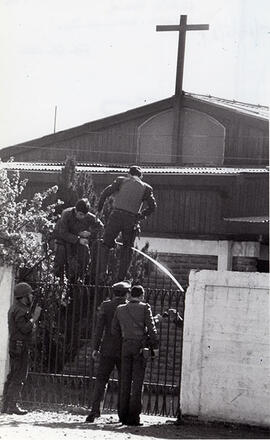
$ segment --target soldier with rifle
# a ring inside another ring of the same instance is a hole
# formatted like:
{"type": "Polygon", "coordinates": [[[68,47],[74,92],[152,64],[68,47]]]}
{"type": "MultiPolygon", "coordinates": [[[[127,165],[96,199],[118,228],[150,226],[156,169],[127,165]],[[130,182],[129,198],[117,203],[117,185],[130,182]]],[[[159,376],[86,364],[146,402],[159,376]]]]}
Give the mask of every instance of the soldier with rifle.
{"type": "Polygon", "coordinates": [[[37,305],[31,312],[32,299],[33,299],[31,286],[28,283],[22,282],[16,285],[14,289],[14,303],[10,308],[8,314],[9,340],[10,371],[4,386],[3,395],[3,402],[2,413],[23,415],[28,412],[21,409],[18,404],[23,386],[26,380],[28,372],[29,356],[30,348],[32,344],[32,338],[36,328],[36,324],[39,318],[41,311],[41,307],[37,305]]]}

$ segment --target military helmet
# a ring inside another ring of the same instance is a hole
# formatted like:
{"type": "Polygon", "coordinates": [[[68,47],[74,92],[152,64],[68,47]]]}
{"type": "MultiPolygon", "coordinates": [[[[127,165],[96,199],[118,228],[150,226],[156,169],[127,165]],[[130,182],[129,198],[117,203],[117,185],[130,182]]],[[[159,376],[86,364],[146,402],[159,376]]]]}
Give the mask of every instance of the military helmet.
{"type": "Polygon", "coordinates": [[[20,298],[32,293],[32,288],[29,284],[25,282],[21,282],[16,285],[14,289],[14,297],[16,298],[20,298]]]}

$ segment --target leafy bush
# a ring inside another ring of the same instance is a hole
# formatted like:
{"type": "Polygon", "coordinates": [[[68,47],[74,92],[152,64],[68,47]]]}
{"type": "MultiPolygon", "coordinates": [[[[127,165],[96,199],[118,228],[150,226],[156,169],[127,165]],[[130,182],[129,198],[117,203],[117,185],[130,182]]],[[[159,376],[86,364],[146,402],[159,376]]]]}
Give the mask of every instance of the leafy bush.
{"type": "Polygon", "coordinates": [[[19,173],[16,171],[8,172],[0,161],[0,264],[4,265],[12,265],[15,270],[21,268],[31,268],[41,259],[44,254],[44,250],[43,243],[52,231],[54,226],[54,216],[55,204],[45,206],[45,200],[58,190],[57,186],[52,187],[41,193],[36,193],[31,200],[22,199],[22,194],[28,180],[21,180],[19,173]]]}

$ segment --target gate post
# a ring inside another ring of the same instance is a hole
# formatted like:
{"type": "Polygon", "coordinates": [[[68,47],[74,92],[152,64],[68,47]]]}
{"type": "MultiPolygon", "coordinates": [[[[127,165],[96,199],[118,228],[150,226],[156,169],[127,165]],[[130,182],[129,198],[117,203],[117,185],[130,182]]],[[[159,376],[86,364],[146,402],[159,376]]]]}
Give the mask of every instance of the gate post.
{"type": "Polygon", "coordinates": [[[13,268],[10,266],[0,266],[0,336],[1,334],[0,343],[0,402],[2,403],[3,390],[4,386],[9,367],[8,342],[9,338],[8,327],[8,321],[7,317],[8,311],[12,303],[13,295],[13,283],[14,285],[13,268]]]}

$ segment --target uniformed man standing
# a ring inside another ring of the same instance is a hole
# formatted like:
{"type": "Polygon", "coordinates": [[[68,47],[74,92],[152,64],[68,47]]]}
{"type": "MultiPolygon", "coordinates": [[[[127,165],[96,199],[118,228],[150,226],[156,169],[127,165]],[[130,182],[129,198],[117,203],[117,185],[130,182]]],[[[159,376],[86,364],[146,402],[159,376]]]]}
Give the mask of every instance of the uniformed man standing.
{"type": "Polygon", "coordinates": [[[152,187],[146,183],[142,181],[142,170],[137,166],[130,166],[128,177],[120,176],[115,179],[112,184],[108,186],[102,191],[98,204],[98,212],[101,213],[106,198],[113,195],[114,197],[114,208],[111,213],[105,228],[102,244],[100,248],[100,265],[99,269],[100,275],[100,281],[104,281],[107,269],[109,254],[109,250],[115,246],[115,240],[121,231],[122,237],[122,241],[118,279],[120,281],[124,280],[130,265],[132,254],[132,249],[137,233],[138,222],[149,216],[156,208],[156,202],[153,193],[152,187]],[[148,206],[142,209],[144,202],[148,206]]]}
{"type": "Polygon", "coordinates": [[[32,302],[32,287],[28,284],[23,282],[16,285],[14,291],[14,295],[15,301],[9,310],[8,315],[9,340],[10,371],[7,377],[3,392],[3,406],[2,411],[3,413],[23,415],[28,411],[21,410],[18,404],[23,386],[27,377],[29,358],[29,351],[31,346],[33,333],[36,327],[36,323],[39,318],[42,309],[37,305],[32,315],[30,309],[32,302]]]}
{"type": "Polygon", "coordinates": [[[144,290],[142,286],[132,286],[129,302],[118,307],[115,314],[112,324],[112,334],[122,338],[121,375],[120,406],[119,417],[123,424],[134,425],[140,425],[140,415],[142,407],[142,392],[145,370],[147,361],[144,356],[143,350],[147,336],[149,347],[157,354],[159,342],[157,333],[150,305],[144,302],[144,290]]]}
{"type": "Polygon", "coordinates": [[[85,421],[91,424],[96,418],[100,417],[100,405],[103,398],[106,385],[115,366],[116,366],[118,373],[118,387],[120,390],[120,375],[121,353],[121,339],[117,336],[112,336],[111,331],[111,326],[115,311],[118,306],[125,303],[127,294],[130,290],[131,286],[128,282],[120,282],[115,284],[112,286],[113,294],[113,299],[105,301],[101,304],[99,312],[94,336],[92,357],[95,361],[99,357],[99,363],[93,395],[91,412],[87,417],[85,421]]]}

